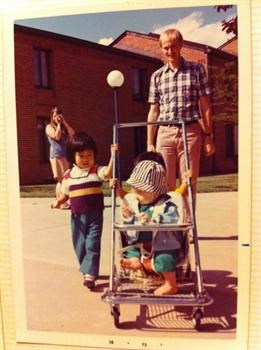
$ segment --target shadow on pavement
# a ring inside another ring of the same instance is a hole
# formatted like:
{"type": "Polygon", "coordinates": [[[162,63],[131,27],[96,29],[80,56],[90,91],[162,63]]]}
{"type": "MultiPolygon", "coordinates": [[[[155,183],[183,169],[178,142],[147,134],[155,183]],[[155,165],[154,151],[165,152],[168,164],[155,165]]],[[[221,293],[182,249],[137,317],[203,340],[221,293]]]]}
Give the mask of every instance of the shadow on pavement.
{"type": "MultiPolygon", "coordinates": [[[[211,305],[203,307],[204,316],[201,320],[201,332],[236,332],[237,294],[237,278],[231,276],[231,271],[213,270],[203,270],[204,284],[206,289],[214,301],[211,305]]],[[[171,331],[193,331],[198,332],[194,328],[192,320],[193,307],[185,306],[174,306],[159,304],[155,305],[140,305],[140,312],[137,316],[135,321],[120,320],[120,329],[134,329],[144,331],[154,331],[158,332],[171,331]]],[[[122,305],[121,309],[123,315],[126,305],[122,305]]]]}
{"type": "Polygon", "coordinates": [[[97,292],[103,293],[104,291],[104,289],[109,288],[109,276],[107,275],[100,275],[96,283],[95,287],[92,291],[92,292],[96,292],[99,293],[97,292]]]}
{"type": "Polygon", "coordinates": [[[204,330],[212,332],[226,329],[227,330],[236,330],[237,306],[237,277],[231,275],[231,271],[226,271],[205,270],[203,273],[206,288],[214,300],[213,304],[206,308],[205,317],[218,318],[220,319],[220,327],[217,325],[213,325],[209,324],[204,330]]]}

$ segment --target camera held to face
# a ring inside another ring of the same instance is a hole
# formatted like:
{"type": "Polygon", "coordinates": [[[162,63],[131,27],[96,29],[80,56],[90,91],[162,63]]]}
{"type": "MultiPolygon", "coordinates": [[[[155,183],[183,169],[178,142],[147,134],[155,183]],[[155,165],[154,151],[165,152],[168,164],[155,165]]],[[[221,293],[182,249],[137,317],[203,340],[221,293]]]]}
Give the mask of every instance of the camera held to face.
{"type": "Polygon", "coordinates": [[[57,117],[56,115],[57,122],[62,122],[62,114],[57,114],[57,117]]]}

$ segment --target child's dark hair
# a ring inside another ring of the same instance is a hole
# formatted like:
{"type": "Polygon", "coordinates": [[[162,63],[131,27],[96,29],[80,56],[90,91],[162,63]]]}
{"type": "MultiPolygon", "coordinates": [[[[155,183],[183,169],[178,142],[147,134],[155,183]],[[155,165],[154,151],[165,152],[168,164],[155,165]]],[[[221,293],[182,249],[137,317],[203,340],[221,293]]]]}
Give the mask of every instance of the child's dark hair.
{"type": "Polygon", "coordinates": [[[76,132],[67,143],[67,147],[66,154],[67,158],[70,163],[74,163],[75,161],[75,153],[83,151],[87,149],[92,150],[94,154],[95,159],[96,158],[97,152],[96,144],[91,136],[84,132],[76,132]]]}
{"type": "Polygon", "coordinates": [[[154,161],[158,163],[163,166],[163,167],[166,171],[166,168],[164,160],[162,154],[158,152],[148,151],[146,151],[141,153],[135,158],[134,163],[134,167],[140,162],[145,160],[149,160],[154,161]]]}

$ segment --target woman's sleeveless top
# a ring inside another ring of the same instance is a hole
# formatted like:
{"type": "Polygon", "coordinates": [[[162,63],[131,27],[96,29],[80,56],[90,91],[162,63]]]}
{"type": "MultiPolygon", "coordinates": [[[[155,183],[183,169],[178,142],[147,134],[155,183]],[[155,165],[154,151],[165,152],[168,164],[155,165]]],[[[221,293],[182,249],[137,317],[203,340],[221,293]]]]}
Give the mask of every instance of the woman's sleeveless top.
{"type": "Polygon", "coordinates": [[[66,135],[66,133],[63,129],[62,131],[62,135],[60,140],[59,141],[55,140],[48,135],[47,136],[48,140],[50,144],[50,158],[63,157],[67,156],[66,155],[67,133],[66,135]]]}

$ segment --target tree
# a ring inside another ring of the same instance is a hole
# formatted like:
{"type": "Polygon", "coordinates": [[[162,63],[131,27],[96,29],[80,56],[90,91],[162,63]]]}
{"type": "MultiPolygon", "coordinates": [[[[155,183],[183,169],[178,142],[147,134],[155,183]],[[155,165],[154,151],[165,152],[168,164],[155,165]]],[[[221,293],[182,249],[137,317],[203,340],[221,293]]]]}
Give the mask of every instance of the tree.
{"type": "MultiPolygon", "coordinates": [[[[237,22],[238,24],[238,20],[237,16],[236,16],[229,20],[223,20],[222,23],[222,31],[225,31],[227,34],[232,33],[236,35],[238,34],[238,27],[237,22]]],[[[227,11],[228,9],[233,7],[233,5],[218,5],[213,7],[219,12],[222,11],[227,11]]]]}
{"type": "Polygon", "coordinates": [[[237,61],[232,61],[228,62],[224,62],[222,66],[210,65],[211,75],[213,77],[211,91],[212,89],[212,97],[213,119],[216,120],[222,120],[228,123],[238,123],[238,72],[237,61]]]}

